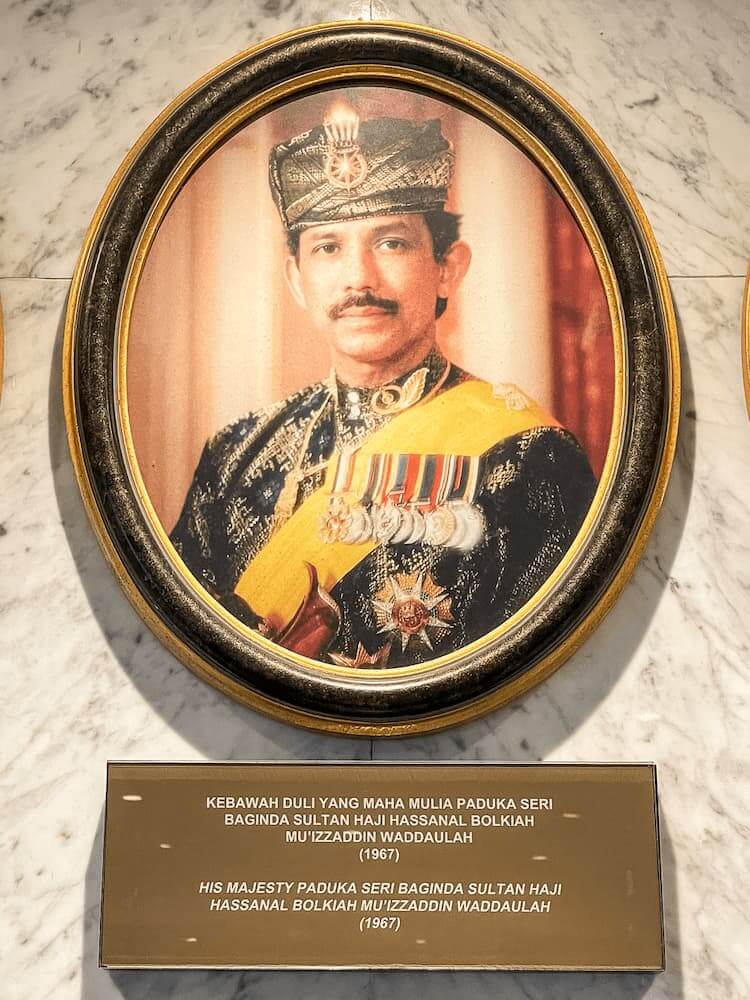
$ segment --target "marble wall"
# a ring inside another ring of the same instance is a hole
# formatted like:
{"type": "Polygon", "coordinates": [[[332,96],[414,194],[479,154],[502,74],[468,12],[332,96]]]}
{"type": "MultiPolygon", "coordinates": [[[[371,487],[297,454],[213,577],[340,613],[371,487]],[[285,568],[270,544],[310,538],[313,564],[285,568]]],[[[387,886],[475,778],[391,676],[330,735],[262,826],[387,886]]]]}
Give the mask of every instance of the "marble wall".
{"type": "Polygon", "coordinates": [[[0,661],[3,670],[2,737],[1,994],[11,998],[108,1000],[112,998],[401,997],[426,988],[435,997],[740,1000],[750,995],[748,960],[748,650],[750,643],[750,428],[743,404],[738,333],[750,227],[750,13],[741,0],[453,0],[343,3],[279,0],[4,0],[0,4],[0,290],[6,321],[6,369],[0,409],[0,661]],[[108,180],[133,140],[179,90],[235,52],[273,33],[322,19],[391,16],[457,31],[500,50],[547,80],[588,119],[624,166],[644,204],[664,253],[679,316],[685,370],[678,456],[663,511],[636,575],[593,639],[554,677],[503,711],[445,734],[394,743],[332,739],[286,727],[238,707],[192,677],[155,641],[130,609],[100,553],[83,512],[67,454],[59,384],[61,324],[68,284],[86,225],[108,180]],[[106,759],[330,758],[501,760],[656,760],[660,772],[668,962],[664,975],[377,973],[107,973],[96,966],[104,766],[106,759]]]}

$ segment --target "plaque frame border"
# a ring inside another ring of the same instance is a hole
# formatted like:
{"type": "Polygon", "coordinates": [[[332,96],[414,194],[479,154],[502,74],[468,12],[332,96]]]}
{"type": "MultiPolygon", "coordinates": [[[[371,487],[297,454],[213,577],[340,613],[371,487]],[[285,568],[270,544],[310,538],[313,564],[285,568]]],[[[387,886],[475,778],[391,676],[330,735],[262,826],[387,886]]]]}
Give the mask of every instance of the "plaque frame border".
{"type": "Polygon", "coordinates": [[[512,61],[466,39],[437,30],[398,22],[338,22],[302,28],[261,43],[216,68],[177,97],[141,136],[108,186],[86,236],[68,297],[63,354],[63,396],[70,451],[86,509],[105,554],[132,604],[159,639],[193,672],[236,700],[284,721],[328,732],[367,736],[398,736],[446,728],[497,708],[546,678],[585,641],[612,605],[637,564],[663,499],[676,447],[680,389],[679,350],[674,312],[664,265],[644,212],[617,162],[587,123],[551,88],[512,61]],[[143,513],[143,499],[129,477],[116,394],[118,361],[116,344],[131,274],[148,252],[141,235],[158,225],[153,211],[170,182],[176,195],[178,166],[217,123],[239,107],[236,88],[249,100],[271,76],[284,86],[304,69],[317,73],[314,88],[350,80],[401,80],[430,93],[425,77],[434,77],[434,94],[442,96],[458,66],[461,86],[496,108],[512,99],[535,99],[539,107],[522,109],[562,175],[567,174],[588,210],[610,256],[626,334],[622,382],[627,392],[619,450],[597,523],[597,540],[581,532],[567,559],[568,572],[546,605],[475,653],[458,653],[459,668],[401,668],[391,671],[313,670],[261,637],[244,633],[170,564],[143,513]],[[187,148],[174,141],[178,126],[186,135],[187,148]],[[638,308],[651,310],[646,321],[633,319],[638,308]],[[595,207],[586,191],[602,191],[595,207]]]}
{"type": "Polygon", "coordinates": [[[537,967],[510,965],[479,966],[458,964],[450,967],[439,965],[379,966],[347,965],[324,966],[314,965],[120,965],[103,963],[102,956],[105,895],[107,812],[110,772],[113,767],[148,767],[165,765],[176,768],[187,767],[228,768],[243,767],[316,767],[363,766],[366,762],[353,759],[331,760],[277,760],[161,761],[148,759],[135,761],[116,758],[106,761],[103,832],[100,857],[102,876],[100,881],[97,962],[99,968],[114,971],[274,971],[309,971],[330,972],[371,970],[375,972],[386,972],[396,969],[413,972],[490,972],[499,973],[530,972],[610,974],[660,974],[666,971],[667,937],[658,774],[658,764],[654,761],[527,761],[487,760],[475,761],[442,759],[416,761],[404,759],[389,761],[375,761],[376,766],[396,766],[423,769],[446,767],[467,768],[498,768],[515,767],[532,770],[537,768],[594,770],[604,768],[645,768],[650,772],[653,792],[653,816],[660,938],[660,964],[652,966],[591,966],[576,968],[551,964],[537,967]]]}

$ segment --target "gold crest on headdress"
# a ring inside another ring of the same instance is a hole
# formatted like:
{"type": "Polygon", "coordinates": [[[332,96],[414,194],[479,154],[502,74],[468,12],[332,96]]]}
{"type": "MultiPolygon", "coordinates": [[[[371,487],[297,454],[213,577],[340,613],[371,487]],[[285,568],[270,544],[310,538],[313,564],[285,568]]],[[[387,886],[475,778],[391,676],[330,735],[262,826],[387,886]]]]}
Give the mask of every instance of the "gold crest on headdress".
{"type": "Polygon", "coordinates": [[[350,191],[363,182],[368,175],[368,166],[357,142],[360,120],[354,108],[340,101],[332,107],[323,123],[327,142],[325,164],[325,176],[334,187],[350,191]]]}

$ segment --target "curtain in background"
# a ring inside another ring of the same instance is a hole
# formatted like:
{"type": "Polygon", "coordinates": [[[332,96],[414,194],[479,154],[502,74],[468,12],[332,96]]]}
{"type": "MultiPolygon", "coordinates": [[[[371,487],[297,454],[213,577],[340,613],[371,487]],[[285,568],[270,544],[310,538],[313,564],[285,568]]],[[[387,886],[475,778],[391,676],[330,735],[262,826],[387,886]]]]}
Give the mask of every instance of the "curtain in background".
{"type": "Polygon", "coordinates": [[[565,203],[550,186],[547,197],[550,261],[550,317],[554,379],[554,412],[558,420],[574,434],[586,452],[595,475],[600,476],[608,448],[612,419],[614,379],[614,357],[611,325],[606,298],[593,257],[583,236],[565,203]]]}

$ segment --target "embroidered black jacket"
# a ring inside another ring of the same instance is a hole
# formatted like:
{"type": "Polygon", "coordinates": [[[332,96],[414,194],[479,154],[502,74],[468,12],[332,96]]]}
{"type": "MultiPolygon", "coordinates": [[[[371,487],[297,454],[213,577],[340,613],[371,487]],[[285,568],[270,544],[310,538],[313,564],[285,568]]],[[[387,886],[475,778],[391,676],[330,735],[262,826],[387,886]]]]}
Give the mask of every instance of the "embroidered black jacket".
{"type": "MultiPolygon", "coordinates": [[[[423,662],[466,645],[501,624],[533,596],[563,558],[588,511],[596,485],[587,458],[571,433],[558,427],[543,425],[500,440],[484,453],[474,503],[484,516],[484,535],[470,551],[425,543],[379,544],[332,588],[331,594],[340,611],[341,624],[328,652],[353,659],[360,645],[372,656],[389,643],[388,667],[423,662]],[[446,628],[429,626],[416,635],[385,629],[376,605],[389,581],[400,576],[431,581],[450,598],[446,628]]],[[[323,485],[325,464],[337,447],[355,447],[391,418],[372,409],[373,390],[351,388],[336,381],[311,385],[277,404],[235,421],[206,444],[171,539],[185,563],[207,590],[253,628],[260,624],[259,617],[234,597],[234,588],[249,562],[271,537],[280,496],[290,476],[300,479],[292,510],[323,485]]],[[[433,351],[421,365],[427,369],[423,393],[442,392],[473,377],[433,351]]],[[[406,372],[395,384],[403,385],[413,372],[406,372]]]]}

